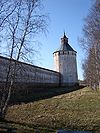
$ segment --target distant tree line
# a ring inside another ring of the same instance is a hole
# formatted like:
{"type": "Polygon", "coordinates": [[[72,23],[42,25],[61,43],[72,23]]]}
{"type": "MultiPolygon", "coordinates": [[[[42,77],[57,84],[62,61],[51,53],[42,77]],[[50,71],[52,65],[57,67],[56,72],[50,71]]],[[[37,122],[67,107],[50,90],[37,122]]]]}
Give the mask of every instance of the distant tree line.
{"type": "Polygon", "coordinates": [[[88,86],[89,86],[93,89],[97,89],[100,88],[100,0],[95,0],[95,1],[92,7],[89,12],[88,16],[86,17],[85,22],[83,29],[84,36],[83,37],[81,40],[81,45],[86,51],[86,57],[83,64],[84,76],[84,78],[88,86]]]}

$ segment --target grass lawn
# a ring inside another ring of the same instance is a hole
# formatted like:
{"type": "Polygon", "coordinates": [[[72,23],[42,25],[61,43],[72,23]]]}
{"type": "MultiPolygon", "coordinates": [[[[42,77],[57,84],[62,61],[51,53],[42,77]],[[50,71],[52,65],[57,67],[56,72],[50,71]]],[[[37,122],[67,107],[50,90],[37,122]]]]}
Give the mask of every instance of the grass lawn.
{"type": "Polygon", "coordinates": [[[57,130],[55,129],[79,130],[86,130],[95,131],[98,133],[100,132],[100,91],[94,91],[88,88],[86,88],[72,92],[56,96],[43,100],[32,102],[26,104],[22,103],[21,105],[16,105],[9,107],[7,112],[6,119],[6,120],[15,122],[23,125],[27,125],[29,127],[42,129],[43,128],[50,130],[51,133],[52,131],[51,129],[57,130]]]}

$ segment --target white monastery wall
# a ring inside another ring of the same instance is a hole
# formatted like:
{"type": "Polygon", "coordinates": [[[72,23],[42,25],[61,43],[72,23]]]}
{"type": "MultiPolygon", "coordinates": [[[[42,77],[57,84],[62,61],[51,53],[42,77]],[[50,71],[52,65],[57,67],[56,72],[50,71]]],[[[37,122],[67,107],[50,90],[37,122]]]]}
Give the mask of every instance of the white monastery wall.
{"type": "Polygon", "coordinates": [[[64,84],[71,84],[78,83],[77,70],[76,56],[76,52],[72,51],[59,51],[55,53],[54,54],[54,61],[55,67],[54,67],[55,69],[54,70],[61,73],[62,77],[61,75],[61,82],[64,84]]]}
{"type": "Polygon", "coordinates": [[[67,83],[66,82],[70,84],[75,83],[77,83],[78,82],[77,77],[77,71],[76,58],[76,54],[74,52],[70,51],[68,52],[70,53],[65,53],[63,56],[63,53],[60,57],[60,71],[63,76],[63,83],[67,83]]]}
{"type": "MultiPolygon", "coordinates": [[[[25,63],[19,62],[17,64],[17,70],[15,83],[16,82],[26,83],[39,84],[37,85],[41,84],[45,84],[43,85],[47,84],[50,85],[48,84],[53,84],[54,86],[54,84],[58,86],[59,84],[59,73],[54,71],[39,67],[25,63]]],[[[5,82],[7,74],[9,63],[9,59],[4,57],[0,56],[0,82],[5,82]]],[[[15,61],[13,61],[12,67],[13,65],[15,61]]]]}

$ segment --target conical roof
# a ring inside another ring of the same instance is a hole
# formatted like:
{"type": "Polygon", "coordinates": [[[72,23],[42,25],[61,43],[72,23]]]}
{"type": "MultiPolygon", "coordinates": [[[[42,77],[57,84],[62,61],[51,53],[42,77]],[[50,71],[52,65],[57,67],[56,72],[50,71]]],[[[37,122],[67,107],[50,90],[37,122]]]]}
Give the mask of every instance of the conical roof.
{"type": "Polygon", "coordinates": [[[61,51],[74,51],[74,49],[67,43],[66,42],[63,46],[62,44],[58,50],[61,51]]]}
{"type": "Polygon", "coordinates": [[[76,52],[68,43],[68,39],[65,34],[65,31],[64,34],[63,38],[61,38],[61,45],[59,49],[58,49],[53,53],[60,51],[72,51],[76,52]]]}

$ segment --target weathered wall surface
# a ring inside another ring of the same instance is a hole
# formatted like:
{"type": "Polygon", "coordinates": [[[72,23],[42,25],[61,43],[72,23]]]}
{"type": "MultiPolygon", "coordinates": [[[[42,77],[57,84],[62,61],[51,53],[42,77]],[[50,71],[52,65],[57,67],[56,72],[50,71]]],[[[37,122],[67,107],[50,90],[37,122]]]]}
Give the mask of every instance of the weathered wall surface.
{"type": "Polygon", "coordinates": [[[55,71],[60,72],[62,76],[61,79],[61,83],[63,84],[72,85],[78,83],[77,69],[76,56],[76,52],[72,51],[57,51],[59,52],[55,52],[54,55],[55,70],[55,71]]]}
{"type": "MultiPolygon", "coordinates": [[[[15,82],[20,83],[26,83],[35,85],[39,86],[44,85],[53,86],[51,85],[55,86],[59,86],[60,74],[57,72],[43,68],[32,65],[26,63],[18,62],[17,65],[17,70],[15,82]]],[[[9,59],[4,57],[0,56],[0,82],[5,82],[6,80],[7,73],[9,64],[9,59]]],[[[12,66],[13,66],[15,61],[13,61],[12,66]]]]}

